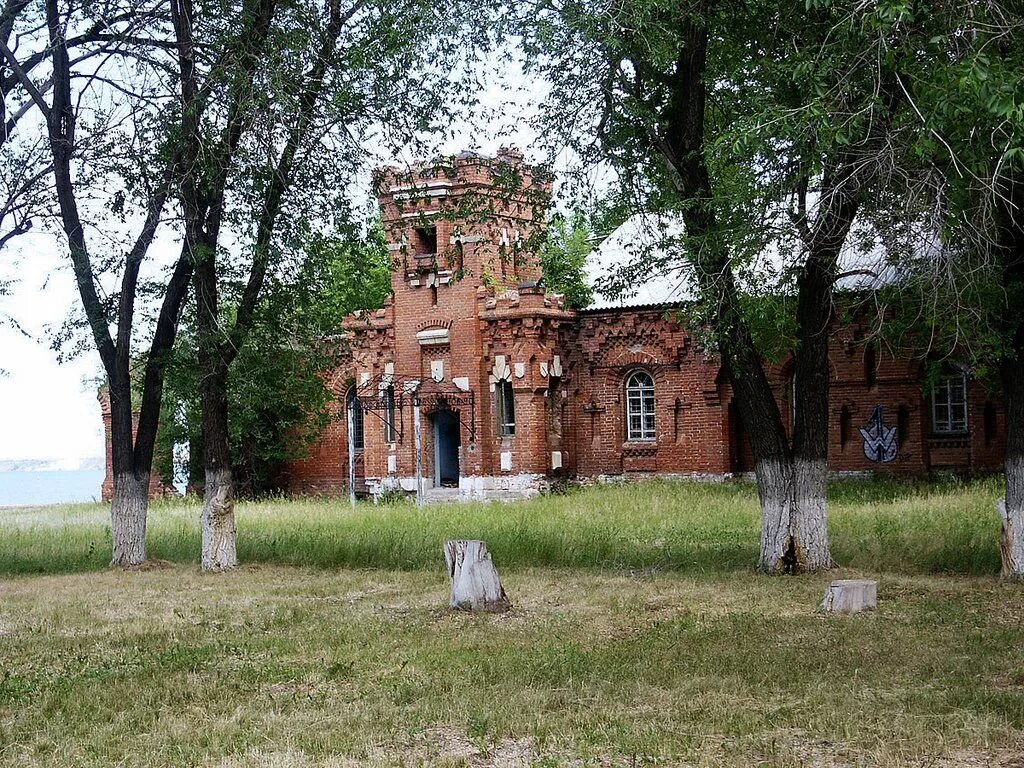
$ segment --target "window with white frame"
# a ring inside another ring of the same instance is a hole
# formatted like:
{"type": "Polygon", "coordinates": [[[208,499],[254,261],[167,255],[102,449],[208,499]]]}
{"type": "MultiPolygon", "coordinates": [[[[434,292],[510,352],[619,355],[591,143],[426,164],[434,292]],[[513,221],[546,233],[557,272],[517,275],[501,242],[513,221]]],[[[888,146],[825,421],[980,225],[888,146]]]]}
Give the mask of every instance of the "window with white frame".
{"type": "Polygon", "coordinates": [[[968,428],[967,417],[967,378],[965,372],[957,370],[943,374],[935,383],[931,394],[932,408],[932,422],[933,432],[937,434],[959,434],[966,433],[968,428]]]}
{"type": "Polygon", "coordinates": [[[499,436],[515,436],[515,409],[514,394],[511,381],[503,379],[496,382],[495,387],[495,402],[498,432],[499,436]]]}
{"type": "Polygon", "coordinates": [[[388,386],[381,393],[383,407],[384,435],[384,442],[389,443],[396,441],[396,421],[395,392],[393,386],[388,386]]]}
{"type": "Polygon", "coordinates": [[[626,378],[626,397],[627,441],[652,442],[656,440],[656,427],[654,382],[650,374],[644,371],[635,371],[626,378]]]}
{"type": "Polygon", "coordinates": [[[364,448],[364,414],[360,403],[357,396],[355,386],[348,390],[347,399],[347,406],[351,412],[352,438],[353,448],[357,451],[362,451],[364,448]]]}

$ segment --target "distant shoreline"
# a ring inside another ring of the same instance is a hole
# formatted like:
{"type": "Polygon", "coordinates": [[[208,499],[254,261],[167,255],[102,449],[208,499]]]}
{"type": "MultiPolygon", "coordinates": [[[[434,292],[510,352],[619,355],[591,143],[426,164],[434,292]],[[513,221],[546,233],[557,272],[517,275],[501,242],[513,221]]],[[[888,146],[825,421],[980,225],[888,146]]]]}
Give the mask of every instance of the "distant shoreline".
{"type": "Polygon", "coordinates": [[[105,467],[104,457],[90,457],[88,458],[60,459],[0,459],[0,472],[33,472],[72,471],[103,471],[105,467]]]}

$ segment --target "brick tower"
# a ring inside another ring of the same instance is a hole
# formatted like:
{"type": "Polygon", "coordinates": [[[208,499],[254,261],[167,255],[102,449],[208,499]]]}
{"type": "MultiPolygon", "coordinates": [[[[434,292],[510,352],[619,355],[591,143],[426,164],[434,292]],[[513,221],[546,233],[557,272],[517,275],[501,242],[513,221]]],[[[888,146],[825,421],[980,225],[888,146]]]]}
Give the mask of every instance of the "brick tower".
{"type": "Polygon", "coordinates": [[[422,430],[422,474],[427,489],[456,488],[461,495],[481,496],[528,491],[554,466],[561,466],[559,446],[551,447],[545,425],[552,414],[550,382],[561,366],[555,349],[559,323],[574,317],[543,292],[537,250],[551,191],[549,179],[525,163],[518,152],[503,149],[494,159],[468,153],[403,172],[388,167],[377,174],[375,181],[392,264],[392,297],[382,310],[350,318],[345,327],[352,341],[351,381],[363,408],[356,435],[357,465],[369,491],[390,487],[413,490],[416,460],[413,429],[414,394],[419,401],[422,430]]]}

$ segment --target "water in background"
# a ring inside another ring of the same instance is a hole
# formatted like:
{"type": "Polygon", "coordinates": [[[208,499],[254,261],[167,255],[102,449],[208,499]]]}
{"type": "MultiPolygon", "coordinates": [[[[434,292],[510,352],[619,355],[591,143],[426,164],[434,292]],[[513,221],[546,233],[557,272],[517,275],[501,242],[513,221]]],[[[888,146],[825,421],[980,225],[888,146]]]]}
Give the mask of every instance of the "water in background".
{"type": "Polygon", "coordinates": [[[14,471],[0,472],[0,506],[43,505],[61,503],[99,501],[104,474],[104,470],[74,470],[72,471],[14,471]]]}

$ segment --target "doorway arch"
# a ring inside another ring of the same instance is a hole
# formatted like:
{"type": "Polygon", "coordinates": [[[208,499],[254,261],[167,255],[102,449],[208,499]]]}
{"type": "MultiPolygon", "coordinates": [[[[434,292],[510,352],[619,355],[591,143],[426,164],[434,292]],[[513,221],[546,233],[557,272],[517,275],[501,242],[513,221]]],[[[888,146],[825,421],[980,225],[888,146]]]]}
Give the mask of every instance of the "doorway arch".
{"type": "Polygon", "coordinates": [[[434,479],[435,487],[458,487],[460,471],[459,464],[460,424],[457,412],[446,407],[437,409],[433,416],[434,446],[434,479]]]}

